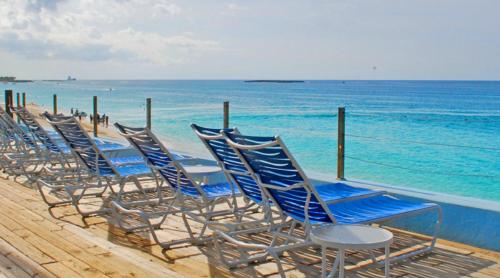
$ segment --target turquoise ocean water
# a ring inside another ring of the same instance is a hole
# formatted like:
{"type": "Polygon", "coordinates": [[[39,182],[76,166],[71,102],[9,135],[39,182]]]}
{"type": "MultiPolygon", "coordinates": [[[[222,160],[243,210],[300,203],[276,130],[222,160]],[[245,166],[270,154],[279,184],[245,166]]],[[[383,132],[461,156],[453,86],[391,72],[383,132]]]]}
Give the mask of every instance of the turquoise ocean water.
{"type": "Polygon", "coordinates": [[[191,123],[214,127],[222,127],[222,101],[231,101],[231,126],[238,126],[242,133],[252,135],[280,135],[306,172],[336,176],[337,107],[346,106],[346,177],[362,179],[407,187],[491,200],[500,201],[500,82],[438,81],[309,81],[303,83],[246,83],[242,81],[75,81],[70,82],[40,82],[17,84],[0,84],[1,90],[12,89],[16,92],[26,92],[28,100],[50,108],[52,104],[52,94],[58,94],[60,112],[68,112],[71,107],[91,113],[92,95],[99,96],[99,111],[110,116],[110,121],[141,126],[145,124],[145,98],[153,98],[153,131],[176,149],[205,157],[209,156],[190,128],[191,123]]]}

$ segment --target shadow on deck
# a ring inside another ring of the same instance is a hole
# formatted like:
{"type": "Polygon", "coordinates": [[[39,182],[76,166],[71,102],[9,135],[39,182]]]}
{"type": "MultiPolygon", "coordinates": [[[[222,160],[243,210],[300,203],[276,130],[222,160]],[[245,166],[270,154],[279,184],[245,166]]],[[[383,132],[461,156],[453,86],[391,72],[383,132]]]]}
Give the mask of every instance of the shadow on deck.
{"type": "MultiPolygon", "coordinates": [[[[229,269],[220,264],[212,244],[200,246],[186,245],[166,250],[153,243],[148,231],[128,233],[111,224],[104,217],[91,217],[84,220],[69,206],[57,207],[49,212],[36,191],[11,181],[0,181],[0,276],[17,277],[38,275],[42,277],[57,276],[128,277],[162,276],[213,277],[270,277],[277,276],[276,264],[271,260],[233,269],[229,269]]],[[[500,253],[440,240],[433,252],[391,265],[391,277],[500,277],[500,253]]],[[[284,253],[282,260],[288,277],[318,277],[321,272],[321,256],[318,249],[310,249],[284,253]]],[[[347,252],[347,277],[383,277],[383,270],[369,264],[368,252],[347,252]]],[[[395,241],[392,247],[393,251],[402,250],[425,240],[423,236],[395,230],[395,241]]],[[[180,217],[174,216],[163,225],[169,228],[162,231],[162,238],[169,239],[187,236],[180,217]]],[[[227,256],[241,256],[231,244],[223,244],[224,250],[227,256]]],[[[252,240],[266,242],[270,236],[264,233],[252,236],[252,240]]],[[[332,262],[335,255],[332,250],[328,256],[332,262]]]]}

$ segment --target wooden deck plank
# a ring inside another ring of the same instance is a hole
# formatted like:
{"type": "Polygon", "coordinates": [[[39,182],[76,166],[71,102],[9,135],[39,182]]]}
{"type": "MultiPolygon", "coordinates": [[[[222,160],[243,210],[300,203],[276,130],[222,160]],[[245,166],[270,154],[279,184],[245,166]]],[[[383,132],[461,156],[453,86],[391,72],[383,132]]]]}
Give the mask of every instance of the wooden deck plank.
{"type": "Polygon", "coordinates": [[[24,278],[31,277],[28,273],[11,261],[6,257],[2,255],[0,255],[0,273],[6,276],[7,277],[15,277],[24,278]]]}
{"type": "Polygon", "coordinates": [[[27,242],[21,237],[10,231],[2,225],[0,225],[0,237],[11,245],[16,247],[20,252],[26,255],[31,259],[37,263],[42,264],[55,262],[54,258],[51,257],[39,250],[38,248],[27,242]]]}
{"type": "MultiPolygon", "coordinates": [[[[102,217],[92,217],[83,221],[71,206],[59,207],[49,212],[46,205],[41,201],[38,192],[11,181],[0,181],[0,255],[0,278],[3,264],[8,265],[12,263],[29,276],[49,277],[53,274],[66,277],[94,276],[127,277],[179,277],[183,276],[194,277],[204,276],[211,277],[277,277],[276,267],[273,261],[230,270],[220,264],[213,256],[212,246],[188,246],[165,250],[152,242],[148,233],[129,234],[110,224],[102,217]],[[43,255],[51,259],[43,262],[43,255]]],[[[457,277],[463,276],[476,277],[500,277],[500,253],[451,242],[439,240],[436,251],[428,255],[419,256],[403,263],[392,265],[392,277],[434,277],[438,276],[457,277]]],[[[313,252],[303,257],[305,261],[296,261],[297,256],[284,256],[283,261],[289,277],[309,277],[319,275],[319,252],[313,252]]],[[[350,265],[346,277],[383,277],[383,271],[379,269],[363,267],[356,265],[350,265]]],[[[171,217],[170,227],[174,232],[165,229],[162,236],[170,240],[175,235],[182,236],[183,223],[180,217],[171,217]]],[[[421,235],[395,231],[398,236],[406,237],[403,243],[426,238],[421,235]]],[[[364,256],[352,253],[352,259],[364,256]]]]}
{"type": "MultiPolygon", "coordinates": [[[[28,217],[19,212],[16,218],[22,219],[18,223],[31,231],[19,230],[17,231],[29,242],[43,249],[58,261],[63,263],[68,267],[76,267],[76,272],[83,273],[90,271],[94,272],[93,269],[101,269],[103,273],[112,276],[147,276],[153,274],[126,261],[107,250],[102,249],[99,255],[89,253],[86,252],[78,246],[81,241],[69,242],[57,235],[49,232],[37,223],[30,222],[28,217]],[[72,256],[76,257],[71,264],[67,264],[64,258],[72,256]],[[30,231],[36,232],[48,242],[38,237],[30,231]],[[113,264],[108,264],[107,261],[113,261],[113,264]],[[89,265],[80,263],[81,260],[89,265]]],[[[2,201],[8,205],[5,211],[9,211],[17,205],[4,198],[2,201]]],[[[0,205],[0,208],[5,208],[0,205]]],[[[0,218],[3,216],[0,213],[0,218]]]]}
{"type": "Polygon", "coordinates": [[[4,240],[0,239],[0,246],[1,254],[7,258],[12,262],[21,268],[27,273],[31,276],[44,277],[53,277],[53,275],[39,264],[28,257],[19,250],[14,247],[4,240]]]}
{"type": "Polygon", "coordinates": [[[50,272],[58,274],[64,274],[64,278],[78,278],[85,277],[74,271],[74,269],[67,267],[64,263],[58,262],[55,263],[46,264],[45,263],[44,268],[48,269],[50,272]]]}
{"type": "MultiPolygon", "coordinates": [[[[22,238],[27,242],[35,246],[45,254],[53,258],[57,262],[59,262],[69,268],[73,269],[75,272],[80,273],[85,277],[93,277],[98,276],[95,269],[73,256],[74,253],[80,254],[81,251],[73,245],[68,243],[62,238],[54,235],[49,231],[46,230],[37,223],[31,223],[18,214],[22,224],[26,229],[19,229],[13,232],[22,238]],[[89,272],[89,276],[85,274],[89,272]]],[[[4,215],[0,213],[0,220],[7,219],[4,215]]]]}

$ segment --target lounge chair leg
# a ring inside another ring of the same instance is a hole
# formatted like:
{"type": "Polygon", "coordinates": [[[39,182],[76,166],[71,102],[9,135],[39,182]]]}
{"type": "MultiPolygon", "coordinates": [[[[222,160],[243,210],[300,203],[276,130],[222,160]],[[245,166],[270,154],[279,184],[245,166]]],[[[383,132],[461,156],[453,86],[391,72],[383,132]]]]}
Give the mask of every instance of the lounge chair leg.
{"type": "Polygon", "coordinates": [[[278,272],[281,278],[286,278],[282,264],[280,260],[280,257],[273,251],[269,251],[269,255],[273,257],[273,258],[276,262],[277,268],[278,268],[278,272]]]}

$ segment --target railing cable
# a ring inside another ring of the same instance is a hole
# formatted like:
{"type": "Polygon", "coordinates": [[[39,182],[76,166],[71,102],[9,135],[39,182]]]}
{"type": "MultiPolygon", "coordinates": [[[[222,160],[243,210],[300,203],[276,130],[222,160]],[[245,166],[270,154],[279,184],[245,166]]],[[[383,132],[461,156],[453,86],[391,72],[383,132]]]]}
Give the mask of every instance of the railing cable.
{"type": "Polygon", "coordinates": [[[441,146],[452,147],[465,148],[478,149],[487,150],[500,151],[500,148],[492,147],[486,147],[467,145],[462,145],[448,144],[440,143],[428,142],[409,140],[394,140],[390,138],[384,137],[376,137],[366,136],[354,134],[347,134],[346,132],[346,136],[350,137],[366,139],[377,141],[395,142],[404,143],[409,143],[427,145],[441,146]]]}
{"type": "Polygon", "coordinates": [[[438,175],[451,176],[472,177],[490,178],[495,179],[500,179],[500,176],[491,175],[469,174],[454,173],[448,172],[444,172],[425,170],[420,170],[412,168],[396,165],[383,163],[359,158],[346,155],[344,157],[354,160],[370,164],[373,164],[386,167],[393,168],[401,169],[420,174],[429,174],[427,173],[438,175]]]}

